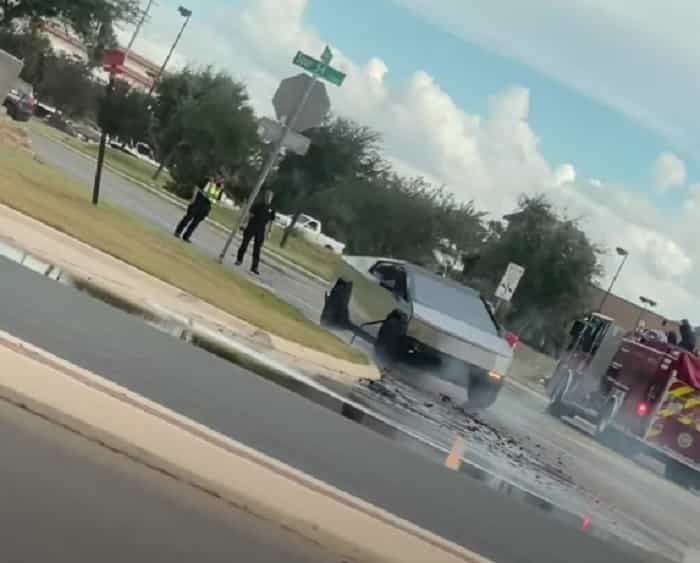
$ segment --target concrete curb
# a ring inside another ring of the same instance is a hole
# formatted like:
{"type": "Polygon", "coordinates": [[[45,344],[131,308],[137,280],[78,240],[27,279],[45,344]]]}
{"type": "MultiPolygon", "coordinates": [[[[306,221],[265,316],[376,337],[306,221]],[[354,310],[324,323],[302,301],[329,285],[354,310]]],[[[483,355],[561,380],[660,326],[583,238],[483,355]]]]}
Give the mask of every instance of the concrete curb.
{"type": "Polygon", "coordinates": [[[0,397],[28,408],[32,411],[183,481],[222,498],[259,516],[276,522],[314,541],[358,560],[392,563],[422,563],[429,561],[440,563],[491,563],[478,555],[250,448],[112,383],[0,331],[0,358],[5,369],[0,372],[0,397]]]}
{"type": "MultiPolygon", "coordinates": [[[[228,358],[235,358],[234,363],[251,370],[271,373],[278,377],[299,381],[311,387],[322,387],[311,377],[277,359],[255,349],[253,344],[246,344],[245,340],[226,336],[215,329],[180,313],[175,312],[163,306],[118,291],[103,284],[86,274],[64,269],[21,249],[6,244],[0,239],[0,255],[41,275],[66,284],[86,293],[123,311],[140,317],[175,337],[188,342],[195,340],[220,350],[225,351],[228,358]]],[[[341,372],[352,381],[364,379],[379,379],[381,375],[378,370],[368,370],[355,377],[346,372],[341,372]]]]}
{"type": "MultiPolygon", "coordinates": [[[[137,179],[105,162],[105,167],[113,173],[164,200],[175,205],[183,210],[187,208],[187,204],[175,197],[165,193],[137,179]]],[[[328,285],[329,281],[306,269],[276,252],[264,247],[263,250],[263,258],[267,255],[273,260],[281,263],[287,268],[319,284],[324,286],[328,285]]],[[[33,132],[53,142],[59,143],[67,150],[85,159],[95,162],[94,158],[78,150],[64,142],[35,130],[33,132]]],[[[224,225],[211,219],[207,218],[206,222],[215,228],[227,234],[231,231],[224,225]]],[[[269,262],[265,262],[268,266],[282,273],[286,273],[282,268],[269,262]]]]}

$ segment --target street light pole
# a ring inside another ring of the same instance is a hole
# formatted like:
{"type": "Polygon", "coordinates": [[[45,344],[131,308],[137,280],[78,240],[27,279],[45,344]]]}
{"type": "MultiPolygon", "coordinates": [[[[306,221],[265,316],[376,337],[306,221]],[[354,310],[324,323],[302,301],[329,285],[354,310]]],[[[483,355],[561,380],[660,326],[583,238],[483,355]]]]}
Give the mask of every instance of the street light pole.
{"type": "Polygon", "coordinates": [[[185,19],[181,28],[165,60],[160,68],[158,73],[154,79],[147,95],[147,99],[150,99],[154,91],[157,84],[168,65],[173,54],[192,17],[192,11],[181,6],[178,9],[179,12],[185,19]]]}
{"type": "Polygon", "coordinates": [[[610,285],[601,302],[598,309],[598,313],[602,313],[604,305],[612,293],[615,284],[624,266],[629,255],[628,251],[621,247],[617,247],[616,250],[617,254],[623,258],[612,280],[610,285]]]}
{"type": "Polygon", "coordinates": [[[141,17],[135,28],[131,38],[127,47],[125,51],[125,62],[128,57],[139,34],[149,14],[154,3],[154,0],[149,0],[146,8],[143,12],[141,17]]]}

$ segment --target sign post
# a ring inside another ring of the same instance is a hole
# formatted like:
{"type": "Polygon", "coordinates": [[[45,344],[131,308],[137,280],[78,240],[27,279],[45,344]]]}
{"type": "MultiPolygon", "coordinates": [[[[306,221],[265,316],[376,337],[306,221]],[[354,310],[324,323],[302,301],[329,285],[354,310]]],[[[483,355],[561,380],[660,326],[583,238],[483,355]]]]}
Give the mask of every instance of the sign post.
{"type": "MultiPolygon", "coordinates": [[[[109,81],[106,90],[104,106],[109,110],[110,103],[114,89],[116,75],[122,72],[126,56],[125,52],[118,50],[110,50],[103,53],[103,67],[109,74],[109,81]]],[[[106,149],[106,144],[108,132],[103,121],[100,140],[93,188],[92,201],[93,205],[97,206],[99,202],[100,187],[106,149]]]]}
{"type": "Polygon", "coordinates": [[[237,225],[230,233],[218,258],[219,263],[223,263],[237,232],[239,231],[268,176],[274,167],[282,149],[285,145],[289,133],[294,130],[298,120],[304,109],[319,79],[325,80],[338,86],[342,85],[346,75],[330,66],[333,55],[330,48],[326,45],[320,61],[299,51],[293,59],[294,64],[306,70],[312,75],[301,97],[299,104],[283,125],[283,130],[279,138],[274,144],[257,180],[252,192],[242,211],[237,225]]]}
{"type": "Polygon", "coordinates": [[[515,263],[509,263],[505,273],[495,292],[495,295],[498,300],[496,307],[497,312],[501,304],[505,301],[510,302],[525,272],[525,268],[515,263]]]}

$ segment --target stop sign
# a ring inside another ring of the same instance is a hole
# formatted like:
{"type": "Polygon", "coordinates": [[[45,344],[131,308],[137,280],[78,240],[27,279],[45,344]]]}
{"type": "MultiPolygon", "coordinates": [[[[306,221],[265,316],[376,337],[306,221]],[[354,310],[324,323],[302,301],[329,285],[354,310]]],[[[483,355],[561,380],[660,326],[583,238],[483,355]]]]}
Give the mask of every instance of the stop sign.
{"type": "MultiPolygon", "coordinates": [[[[300,74],[299,75],[285,79],[280,84],[272,100],[278,119],[288,121],[297,109],[312,79],[308,74],[300,74]]],[[[293,129],[300,132],[320,125],[330,110],[330,102],[325,85],[321,82],[316,82],[306,103],[295,123],[293,129]]]]}

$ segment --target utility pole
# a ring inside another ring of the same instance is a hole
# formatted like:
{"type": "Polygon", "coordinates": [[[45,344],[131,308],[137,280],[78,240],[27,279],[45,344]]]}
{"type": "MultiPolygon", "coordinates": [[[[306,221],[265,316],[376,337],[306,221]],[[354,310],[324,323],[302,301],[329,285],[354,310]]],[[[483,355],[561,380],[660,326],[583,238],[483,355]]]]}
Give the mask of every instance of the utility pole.
{"type": "Polygon", "coordinates": [[[129,42],[125,51],[125,62],[132,50],[134,44],[150,12],[155,0],[148,0],[148,4],[136,26],[129,42]]]}
{"type": "Polygon", "coordinates": [[[160,68],[158,73],[154,79],[150,89],[148,90],[147,99],[150,99],[158,83],[166,69],[174,52],[192,17],[192,11],[182,6],[178,7],[179,12],[185,19],[181,28],[165,60],[160,68]]]}
{"type": "Polygon", "coordinates": [[[244,208],[242,210],[237,225],[230,233],[218,258],[219,263],[223,263],[233,241],[243,222],[247,217],[252,206],[259,194],[267,178],[274,167],[283,148],[287,145],[288,137],[294,133],[295,127],[300,119],[313,92],[320,79],[333,83],[337,86],[341,86],[345,78],[345,74],[335,69],[330,65],[333,55],[329,47],[326,47],[318,60],[299,51],[294,59],[294,64],[309,72],[310,78],[298,104],[287,120],[283,121],[281,135],[275,142],[244,208]]]}
{"type": "Polygon", "coordinates": [[[223,263],[237,232],[239,231],[242,224],[249,212],[267,178],[274,167],[284,145],[288,133],[294,126],[299,116],[302,112],[317,82],[317,74],[312,72],[312,79],[309,84],[302,97],[299,105],[289,121],[284,124],[283,132],[280,138],[274,145],[257,180],[252,192],[246,204],[242,210],[236,227],[231,231],[221,252],[218,259],[219,263],[223,263]]]}
{"type": "Polygon", "coordinates": [[[607,291],[604,295],[598,308],[598,313],[603,313],[603,308],[611,294],[617,280],[629,256],[629,254],[627,250],[621,247],[617,247],[616,250],[617,254],[623,258],[615,274],[607,291]]]}
{"type": "MultiPolygon", "coordinates": [[[[110,111],[110,105],[115,85],[116,75],[123,71],[125,57],[125,53],[119,50],[110,50],[103,53],[103,64],[104,68],[109,74],[109,81],[106,90],[103,111],[110,111]]],[[[100,188],[108,134],[107,128],[103,121],[98,154],[93,188],[92,201],[93,205],[97,206],[99,202],[100,188]]]]}

